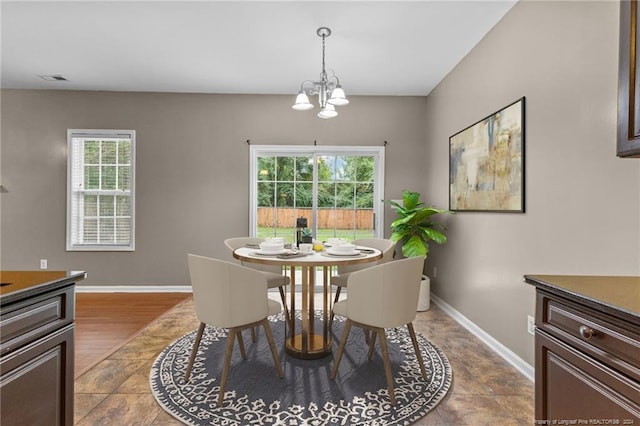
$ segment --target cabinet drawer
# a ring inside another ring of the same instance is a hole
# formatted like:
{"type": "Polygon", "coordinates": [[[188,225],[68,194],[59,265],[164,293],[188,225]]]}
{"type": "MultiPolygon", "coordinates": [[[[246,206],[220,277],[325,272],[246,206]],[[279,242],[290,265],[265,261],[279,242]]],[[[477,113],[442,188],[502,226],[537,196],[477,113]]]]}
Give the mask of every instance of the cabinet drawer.
{"type": "Polygon", "coordinates": [[[4,354],[21,346],[50,332],[73,322],[74,316],[74,291],[72,286],[68,288],[56,291],[6,307],[0,313],[0,354],[4,354]]]}
{"type": "Polygon", "coordinates": [[[538,331],[535,338],[536,346],[536,419],[539,424],[637,424],[640,420],[640,383],[627,377],[542,331],[538,331]],[[590,422],[589,419],[609,419],[602,422],[590,422]]]}
{"type": "Polygon", "coordinates": [[[579,306],[566,300],[542,293],[538,297],[538,305],[542,310],[537,317],[537,326],[589,355],[606,363],[637,380],[640,380],[640,326],[612,318],[605,318],[601,313],[584,306],[579,306]]]}
{"type": "Polygon", "coordinates": [[[73,323],[65,327],[47,335],[7,355],[0,357],[0,414],[0,423],[4,426],[48,426],[57,425],[64,426],[73,424],[73,373],[74,357],[73,340],[74,334],[73,323]]]}

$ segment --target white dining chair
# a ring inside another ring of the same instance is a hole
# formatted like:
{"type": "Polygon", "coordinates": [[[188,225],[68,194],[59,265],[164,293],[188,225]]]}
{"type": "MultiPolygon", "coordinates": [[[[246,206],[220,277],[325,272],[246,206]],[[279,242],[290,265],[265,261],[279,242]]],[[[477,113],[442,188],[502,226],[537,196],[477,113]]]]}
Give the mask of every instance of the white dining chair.
{"type": "Polygon", "coordinates": [[[229,251],[229,260],[233,262],[242,264],[244,266],[261,271],[267,279],[268,288],[278,288],[285,313],[285,317],[289,318],[288,308],[287,310],[285,287],[290,284],[290,278],[283,274],[282,266],[265,265],[254,263],[247,263],[241,262],[233,257],[233,252],[238,248],[248,246],[246,245],[259,247],[259,244],[265,239],[254,237],[232,237],[224,240],[225,245],[229,251]]]}
{"type": "MultiPolygon", "coordinates": [[[[382,253],[382,258],[375,264],[382,264],[392,260],[393,259],[395,244],[392,240],[380,238],[367,238],[365,239],[357,239],[352,242],[357,246],[370,247],[380,250],[382,253]]],[[[330,277],[330,284],[336,287],[334,299],[334,304],[338,302],[341,293],[341,289],[347,287],[349,276],[352,272],[366,268],[371,267],[371,264],[357,264],[353,265],[337,266],[337,274],[330,277]]],[[[334,316],[332,311],[330,324],[332,324],[334,316]]]]}
{"type": "Polygon", "coordinates": [[[410,335],[423,378],[428,380],[412,323],[415,318],[418,301],[418,297],[425,256],[420,256],[393,261],[350,273],[348,280],[348,296],[334,305],[334,313],[347,318],[330,378],[335,379],[351,327],[355,326],[363,328],[366,332],[370,332],[368,359],[372,358],[377,335],[381,350],[387,384],[392,406],[396,403],[385,329],[406,326],[410,335]]]}
{"type": "Polygon", "coordinates": [[[280,304],[267,297],[267,280],[265,275],[253,269],[221,260],[190,254],[188,254],[188,262],[196,313],[200,323],[189,360],[184,380],[188,382],[202,336],[207,325],[228,329],[227,342],[217,403],[218,407],[222,404],[229,371],[229,367],[235,339],[237,338],[242,358],[247,358],[241,333],[242,330],[262,325],[266,335],[278,376],[284,378],[284,376],[267,316],[281,313],[280,304]]]}

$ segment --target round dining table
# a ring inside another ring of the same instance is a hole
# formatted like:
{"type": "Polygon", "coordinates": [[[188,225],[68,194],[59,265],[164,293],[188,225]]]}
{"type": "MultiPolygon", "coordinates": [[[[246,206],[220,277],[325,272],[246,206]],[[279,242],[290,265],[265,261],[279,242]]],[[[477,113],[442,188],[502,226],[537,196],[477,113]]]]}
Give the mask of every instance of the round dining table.
{"type": "Polygon", "coordinates": [[[326,250],[303,253],[290,249],[278,254],[261,252],[259,248],[253,247],[242,247],[235,250],[233,256],[242,262],[280,266],[289,271],[291,281],[290,294],[290,307],[284,307],[288,331],[285,348],[286,353],[293,357],[301,359],[317,359],[331,354],[332,343],[329,317],[332,311],[333,301],[330,280],[332,268],[345,265],[351,265],[368,263],[372,264],[383,257],[381,251],[374,248],[356,246],[357,254],[349,255],[337,255],[331,254],[326,250]],[[315,295],[316,285],[316,269],[322,270],[322,304],[318,322],[316,316],[315,295]],[[300,311],[296,309],[295,289],[297,268],[301,270],[301,302],[300,311]],[[299,315],[299,325],[296,320],[299,315]]]}

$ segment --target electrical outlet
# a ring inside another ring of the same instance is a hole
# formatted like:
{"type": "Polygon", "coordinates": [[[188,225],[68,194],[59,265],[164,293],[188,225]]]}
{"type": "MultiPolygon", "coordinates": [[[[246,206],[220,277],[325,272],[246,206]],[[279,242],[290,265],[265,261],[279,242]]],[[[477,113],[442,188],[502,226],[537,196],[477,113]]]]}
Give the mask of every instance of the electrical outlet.
{"type": "Polygon", "coordinates": [[[433,278],[437,278],[437,268],[435,265],[433,268],[433,278]]]}
{"type": "Polygon", "coordinates": [[[535,321],[534,317],[529,315],[528,317],[527,315],[527,330],[529,334],[534,335],[535,333],[535,321]]]}
{"type": "Polygon", "coordinates": [[[47,269],[48,265],[47,259],[40,259],[40,269],[47,269]]]}

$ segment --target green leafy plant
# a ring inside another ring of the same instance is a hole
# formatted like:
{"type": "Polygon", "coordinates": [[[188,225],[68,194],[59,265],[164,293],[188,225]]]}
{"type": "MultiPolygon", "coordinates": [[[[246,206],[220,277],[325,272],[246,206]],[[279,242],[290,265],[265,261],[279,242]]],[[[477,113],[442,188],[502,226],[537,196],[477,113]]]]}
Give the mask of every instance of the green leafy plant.
{"type": "Polygon", "coordinates": [[[307,228],[303,228],[301,234],[301,242],[304,243],[312,243],[313,239],[312,238],[312,233],[311,229],[307,228]]]}
{"type": "Polygon", "coordinates": [[[438,209],[434,207],[427,206],[419,201],[420,193],[414,192],[407,190],[403,190],[403,201],[402,205],[394,201],[388,201],[390,205],[396,208],[398,218],[392,222],[391,226],[392,234],[390,238],[393,242],[402,242],[402,252],[405,257],[426,256],[429,251],[429,243],[434,242],[440,244],[446,243],[447,238],[443,231],[447,228],[442,224],[434,220],[434,216],[442,214],[451,214],[451,211],[438,209]]]}

